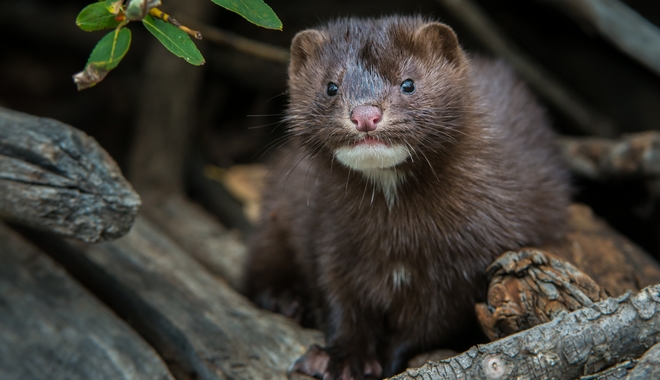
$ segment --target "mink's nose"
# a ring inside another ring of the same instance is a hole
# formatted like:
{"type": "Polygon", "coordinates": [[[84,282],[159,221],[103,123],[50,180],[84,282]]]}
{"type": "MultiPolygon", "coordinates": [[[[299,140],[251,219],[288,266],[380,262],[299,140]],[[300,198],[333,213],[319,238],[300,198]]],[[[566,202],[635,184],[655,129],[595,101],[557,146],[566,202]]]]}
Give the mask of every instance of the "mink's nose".
{"type": "Polygon", "coordinates": [[[350,119],[355,125],[357,130],[361,132],[367,132],[376,130],[377,124],[381,121],[382,113],[379,107],[362,105],[363,106],[358,106],[353,109],[350,119]]]}

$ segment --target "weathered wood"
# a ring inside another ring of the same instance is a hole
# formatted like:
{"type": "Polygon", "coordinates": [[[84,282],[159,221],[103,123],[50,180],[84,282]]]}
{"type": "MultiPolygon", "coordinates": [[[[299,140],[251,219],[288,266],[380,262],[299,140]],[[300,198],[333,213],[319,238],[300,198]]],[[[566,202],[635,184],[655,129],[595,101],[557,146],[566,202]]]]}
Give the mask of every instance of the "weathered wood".
{"type": "Polygon", "coordinates": [[[621,362],[612,367],[594,374],[580,377],[579,380],[621,380],[626,378],[626,377],[635,366],[636,362],[637,361],[628,359],[621,362]]]}
{"type": "Polygon", "coordinates": [[[50,119],[36,117],[0,108],[0,195],[0,217],[23,224],[90,242],[119,238],[129,230],[140,208],[140,199],[131,186],[122,176],[118,166],[93,138],[63,123],[50,119]]]}
{"type": "Polygon", "coordinates": [[[74,281],[56,264],[42,252],[5,225],[0,222],[0,379],[11,380],[47,379],[53,380],[96,379],[100,380],[131,379],[172,379],[166,366],[150,346],[114,314],[74,281]]]}
{"type": "Polygon", "coordinates": [[[580,271],[571,264],[547,252],[537,249],[524,249],[503,254],[486,270],[489,284],[487,303],[480,303],[476,305],[477,318],[489,339],[494,340],[552,320],[562,313],[570,312],[608,298],[606,292],[587,275],[580,271]]]}
{"type": "Polygon", "coordinates": [[[557,246],[542,247],[569,262],[588,275],[599,285],[604,288],[613,296],[618,296],[629,290],[635,291],[652,284],[660,283],[660,265],[643,250],[631,241],[610,227],[600,219],[596,217],[588,206],[578,204],[574,204],[569,207],[570,222],[570,229],[564,242],[557,246]]]}
{"type": "Polygon", "coordinates": [[[634,368],[630,371],[626,380],[637,380],[660,379],[660,343],[655,345],[644,354],[638,361],[634,368]]]}
{"type": "Polygon", "coordinates": [[[242,282],[242,275],[246,248],[235,231],[229,231],[220,224],[214,217],[199,206],[183,196],[179,195],[166,198],[159,203],[145,210],[145,216],[162,230],[186,252],[202,264],[210,272],[224,279],[235,288],[239,287],[242,282]]]}
{"type": "Polygon", "coordinates": [[[565,161],[573,173],[587,178],[600,180],[632,178],[660,178],[660,133],[652,131],[628,135],[617,139],[587,138],[571,138],[565,137],[559,140],[559,146],[565,161]]]}
{"type": "Polygon", "coordinates": [[[660,282],[660,265],[632,243],[595,218],[588,207],[576,204],[570,207],[570,229],[564,242],[544,249],[529,248],[503,254],[488,268],[487,275],[489,282],[487,304],[477,304],[476,312],[483,329],[491,341],[554,319],[560,313],[569,312],[607,298],[606,289],[616,296],[623,294],[626,290],[638,291],[641,287],[660,282]]]}
{"type": "Polygon", "coordinates": [[[660,332],[660,285],[653,285],[632,296],[628,293],[618,298],[610,298],[594,305],[559,317],[550,322],[491,343],[474,347],[464,353],[449,359],[427,364],[417,369],[410,369],[392,379],[408,379],[431,378],[439,380],[460,378],[477,379],[543,379],[547,378],[570,379],[596,372],[616,364],[621,358],[641,356],[646,350],[656,344],[656,338],[660,332]]]}
{"type": "Polygon", "coordinates": [[[68,269],[138,330],[173,368],[177,368],[177,377],[201,379],[285,379],[287,367],[312,344],[322,343],[322,334],[316,331],[305,330],[283,316],[256,309],[248,300],[238,294],[225,283],[212,275],[146,220],[139,217],[132,231],[125,237],[113,242],[90,245],[72,242],[44,242],[59,261],[64,262],[68,269]]]}

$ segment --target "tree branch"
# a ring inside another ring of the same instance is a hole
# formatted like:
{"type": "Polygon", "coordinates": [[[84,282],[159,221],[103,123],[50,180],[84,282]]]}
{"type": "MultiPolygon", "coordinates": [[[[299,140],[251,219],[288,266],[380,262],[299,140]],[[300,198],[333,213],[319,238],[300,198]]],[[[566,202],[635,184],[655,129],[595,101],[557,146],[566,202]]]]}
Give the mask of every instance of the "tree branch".
{"type": "Polygon", "coordinates": [[[592,179],[602,180],[616,178],[646,178],[655,179],[660,177],[660,132],[650,131],[624,136],[615,140],[596,138],[574,138],[564,137],[559,140],[559,146],[566,162],[575,174],[592,179]]]}
{"type": "Polygon", "coordinates": [[[0,108],[0,195],[0,217],[26,225],[89,242],[114,239],[126,234],[133,224],[141,205],[140,198],[124,178],[116,164],[94,139],[72,127],[52,119],[40,118],[0,108]]]}
{"type": "Polygon", "coordinates": [[[403,380],[425,378],[437,379],[474,378],[496,379],[513,378],[539,379],[544,378],[575,378],[596,372],[616,364],[621,358],[638,357],[655,344],[655,338],[660,332],[660,308],[660,285],[653,285],[632,296],[628,293],[618,298],[610,298],[592,306],[561,316],[550,322],[491,343],[474,347],[466,352],[446,360],[428,363],[421,368],[408,370],[392,379],[403,380]]]}
{"type": "Polygon", "coordinates": [[[525,81],[548,101],[569,118],[584,132],[594,136],[609,137],[616,135],[616,129],[612,121],[607,119],[590,108],[583,100],[566,88],[560,85],[556,79],[531,58],[514,45],[472,0],[436,0],[441,4],[465,25],[487,47],[495,54],[507,60],[525,81]]]}
{"type": "Polygon", "coordinates": [[[660,29],[620,1],[614,0],[543,0],[558,7],[580,21],[588,23],[619,49],[633,58],[655,73],[660,75],[660,29]]]}

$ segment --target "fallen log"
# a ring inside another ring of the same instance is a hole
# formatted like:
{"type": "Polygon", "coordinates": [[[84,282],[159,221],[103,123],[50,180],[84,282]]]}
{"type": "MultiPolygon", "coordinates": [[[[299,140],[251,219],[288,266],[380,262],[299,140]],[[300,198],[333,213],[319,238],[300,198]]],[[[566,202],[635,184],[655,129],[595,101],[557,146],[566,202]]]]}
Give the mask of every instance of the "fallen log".
{"type": "Polygon", "coordinates": [[[145,219],[138,218],[132,231],[122,239],[92,245],[39,236],[33,237],[84,284],[132,325],[156,350],[169,365],[174,375],[181,379],[285,379],[287,367],[312,344],[322,344],[322,333],[304,329],[285,317],[257,309],[223,281],[212,275],[145,219]]]}
{"type": "Polygon", "coordinates": [[[575,204],[570,207],[570,230],[563,243],[542,249],[528,248],[504,253],[489,266],[486,273],[489,284],[487,303],[476,304],[476,312],[483,330],[490,339],[494,340],[552,320],[558,315],[592,305],[596,302],[606,299],[610,295],[618,296],[628,291],[637,291],[647,285],[660,283],[660,266],[639,248],[595,218],[588,207],[575,204]]]}
{"type": "MultiPolygon", "coordinates": [[[[176,231],[176,224],[181,228],[173,237],[185,251],[180,249],[146,220],[140,218],[130,235],[117,241],[93,245],[70,242],[58,243],[40,237],[34,240],[40,242],[82,282],[124,318],[130,321],[168,363],[178,378],[187,379],[196,376],[202,379],[215,379],[229,376],[239,378],[284,378],[287,367],[313,343],[322,344],[321,332],[305,330],[283,317],[259,310],[232,290],[227,284],[213,276],[189,256],[189,251],[215,270],[217,274],[225,273],[232,283],[239,283],[240,265],[244,248],[235,235],[225,230],[201,209],[183,198],[173,197],[148,213],[169,231],[176,231]],[[233,247],[226,258],[223,249],[228,242],[233,247]]],[[[657,265],[647,265],[650,270],[641,269],[636,278],[631,278],[631,272],[650,259],[619,235],[612,244],[612,230],[595,219],[587,207],[576,205],[572,207],[572,225],[585,234],[584,241],[570,244],[574,249],[564,253],[585,265],[599,259],[606,266],[620,266],[616,268],[594,266],[596,276],[611,276],[622,270],[625,287],[651,280],[657,272],[657,265]],[[609,245],[613,250],[622,249],[627,252],[615,260],[603,260],[596,248],[609,245]],[[632,264],[621,267],[620,260],[629,260],[626,255],[633,255],[632,264]],[[596,245],[590,248],[585,242],[596,239],[596,245]]]]}
{"type": "Polygon", "coordinates": [[[637,380],[660,379],[660,366],[657,364],[660,363],[660,344],[656,344],[643,355],[637,362],[634,368],[628,374],[627,380],[637,380]]]}
{"type": "Polygon", "coordinates": [[[653,285],[634,295],[627,293],[617,298],[609,298],[594,305],[560,316],[552,321],[488,344],[476,346],[457,356],[437,362],[428,363],[418,369],[410,369],[392,379],[402,380],[430,378],[436,380],[464,378],[471,379],[543,379],[548,378],[571,379],[596,372],[614,365],[623,358],[638,357],[655,344],[660,330],[660,285],[653,285]]]}
{"type": "Polygon", "coordinates": [[[660,133],[653,131],[648,131],[624,136],[618,139],[591,138],[572,138],[564,137],[559,140],[559,146],[566,162],[573,173],[586,178],[598,180],[619,179],[652,179],[660,177],[660,133]]]}
{"type": "Polygon", "coordinates": [[[225,280],[237,290],[242,283],[243,264],[246,252],[246,247],[236,231],[229,231],[219,223],[216,218],[201,207],[182,195],[174,195],[163,199],[144,210],[144,216],[147,218],[187,253],[202,264],[205,269],[225,280]]]}
{"type": "Polygon", "coordinates": [[[581,204],[574,204],[569,207],[569,230],[564,241],[560,244],[553,246],[542,247],[574,265],[589,276],[600,286],[609,292],[613,296],[618,296],[629,290],[637,291],[647,286],[660,283],[660,264],[641,248],[606,224],[603,220],[595,216],[589,207],[581,204]]]}
{"type": "Polygon", "coordinates": [[[140,199],[131,186],[122,176],[118,166],[93,138],[74,128],[52,119],[42,118],[0,108],[0,195],[0,218],[89,242],[93,242],[119,238],[130,229],[141,205],[140,199]]]}
{"type": "Polygon", "coordinates": [[[167,380],[173,379],[164,363],[149,345],[111,311],[66,274],[64,270],[36,247],[0,222],[0,378],[4,380],[42,379],[57,380],[85,379],[108,380],[122,379],[167,380]]]}
{"type": "Polygon", "coordinates": [[[477,303],[476,308],[477,316],[483,331],[491,341],[552,320],[563,313],[574,311],[580,308],[590,306],[609,297],[604,290],[592,279],[569,263],[560,259],[548,252],[537,249],[520,249],[522,250],[503,253],[487,270],[489,285],[487,303],[477,303]]]}

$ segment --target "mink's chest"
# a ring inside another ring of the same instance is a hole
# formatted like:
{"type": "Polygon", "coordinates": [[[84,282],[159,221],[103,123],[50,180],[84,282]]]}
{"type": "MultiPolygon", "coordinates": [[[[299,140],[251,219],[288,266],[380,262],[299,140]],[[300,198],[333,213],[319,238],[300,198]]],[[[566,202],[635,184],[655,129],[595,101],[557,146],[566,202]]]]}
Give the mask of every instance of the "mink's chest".
{"type": "Polygon", "coordinates": [[[404,306],[413,307],[419,298],[438,298],[448,291],[461,271],[460,256],[453,255],[446,243],[447,239],[438,214],[432,211],[430,207],[414,210],[403,208],[388,209],[385,204],[371,204],[361,205],[339,204],[334,207],[327,207],[319,215],[321,223],[315,242],[320,275],[330,283],[341,284],[341,291],[381,310],[386,311],[404,306]]]}

